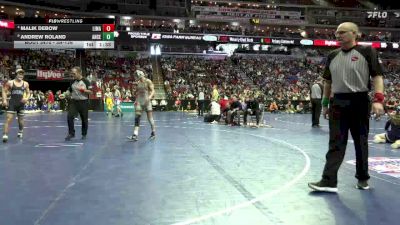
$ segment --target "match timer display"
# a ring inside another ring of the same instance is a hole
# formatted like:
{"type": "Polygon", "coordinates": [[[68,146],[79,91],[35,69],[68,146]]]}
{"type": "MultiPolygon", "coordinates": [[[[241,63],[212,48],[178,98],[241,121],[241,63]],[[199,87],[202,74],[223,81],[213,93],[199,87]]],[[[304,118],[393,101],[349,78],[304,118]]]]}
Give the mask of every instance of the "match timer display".
{"type": "Polygon", "coordinates": [[[114,19],[104,18],[71,18],[65,19],[55,18],[51,19],[39,18],[15,18],[15,31],[14,48],[19,49],[37,49],[42,48],[65,49],[114,49],[114,39],[115,23],[114,19]]]}

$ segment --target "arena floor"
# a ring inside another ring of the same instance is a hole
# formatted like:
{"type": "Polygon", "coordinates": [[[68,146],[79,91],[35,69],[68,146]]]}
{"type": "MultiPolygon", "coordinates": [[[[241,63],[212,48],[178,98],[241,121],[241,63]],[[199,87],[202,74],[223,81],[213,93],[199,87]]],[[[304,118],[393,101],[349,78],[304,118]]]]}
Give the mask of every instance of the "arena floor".
{"type": "MultiPolygon", "coordinates": [[[[90,113],[88,140],[80,140],[80,121],[76,121],[78,138],[70,142],[63,142],[67,131],[65,113],[27,115],[24,140],[16,140],[17,122],[13,122],[9,143],[0,145],[0,225],[11,225],[39,224],[46,225],[141,225],[200,224],[209,225],[275,225],[279,224],[300,225],[319,225],[398,224],[400,203],[400,172],[399,167],[400,151],[391,150],[389,145],[370,144],[370,157],[374,157],[375,171],[371,170],[370,190],[362,191],[355,188],[355,167],[348,162],[343,163],[339,176],[339,192],[335,194],[312,193],[307,186],[308,182],[319,180],[324,163],[328,140],[327,122],[323,119],[321,128],[311,128],[311,115],[267,114],[265,119],[273,128],[253,128],[206,124],[193,115],[179,112],[156,112],[157,137],[154,141],[147,140],[150,132],[146,118],[142,118],[142,125],[138,142],[128,142],[125,137],[131,134],[133,126],[133,115],[126,115],[122,118],[107,117],[102,113],[90,113]]],[[[383,133],[384,121],[371,121],[371,140],[373,133],[383,133]]],[[[350,139],[345,161],[355,160],[354,148],[350,139]]]]}

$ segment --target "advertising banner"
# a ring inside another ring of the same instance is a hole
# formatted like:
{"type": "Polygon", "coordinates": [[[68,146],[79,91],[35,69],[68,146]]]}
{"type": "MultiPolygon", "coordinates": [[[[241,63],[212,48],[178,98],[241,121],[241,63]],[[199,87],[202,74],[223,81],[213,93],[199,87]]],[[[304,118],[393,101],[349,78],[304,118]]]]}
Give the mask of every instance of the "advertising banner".
{"type": "MultiPolygon", "coordinates": [[[[133,113],[134,111],[134,102],[121,102],[120,105],[121,111],[124,113],[133,113]]],[[[114,105],[114,112],[116,112],[116,105],[114,105]]],[[[107,111],[106,107],[104,107],[104,111],[107,111]]]]}
{"type": "Polygon", "coordinates": [[[40,80],[63,80],[64,78],[64,71],[58,70],[37,70],[37,79],[40,80]]]}
{"type": "Polygon", "coordinates": [[[332,40],[322,40],[316,39],[318,40],[314,40],[314,46],[340,46],[340,43],[338,41],[332,40]]]}
{"type": "MultiPolygon", "coordinates": [[[[133,31],[128,33],[122,36],[129,36],[128,38],[134,39],[151,40],[152,42],[159,41],[176,41],[180,43],[187,42],[211,42],[228,43],[251,44],[285,45],[296,45],[311,46],[334,47],[339,47],[341,43],[336,40],[332,40],[318,39],[315,40],[311,39],[289,38],[278,38],[255,36],[230,35],[228,34],[205,34],[183,33],[156,33],[133,31]]],[[[376,48],[399,48],[399,43],[378,42],[374,42],[362,41],[357,43],[358,45],[369,46],[376,48]]]]}
{"type": "MultiPolygon", "coordinates": [[[[369,157],[368,160],[368,165],[369,169],[381,174],[385,174],[396,178],[400,178],[400,158],[379,157],[369,157]]],[[[350,160],[346,162],[352,165],[356,165],[356,161],[354,160],[350,160]]]]}
{"type": "Polygon", "coordinates": [[[283,45],[298,45],[300,44],[300,40],[298,39],[291,39],[283,38],[285,39],[279,38],[264,38],[260,40],[262,41],[261,42],[265,44],[283,45]]]}
{"type": "Polygon", "coordinates": [[[6,20],[0,20],[0,28],[13,29],[15,29],[14,21],[6,20]]]}

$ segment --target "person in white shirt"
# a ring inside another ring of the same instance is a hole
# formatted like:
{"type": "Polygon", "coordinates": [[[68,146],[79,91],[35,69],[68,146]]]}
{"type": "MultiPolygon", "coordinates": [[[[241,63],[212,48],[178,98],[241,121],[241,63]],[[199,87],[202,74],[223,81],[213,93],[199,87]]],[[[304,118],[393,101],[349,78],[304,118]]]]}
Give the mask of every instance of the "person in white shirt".
{"type": "Polygon", "coordinates": [[[157,110],[159,105],[158,106],[158,101],[156,99],[152,99],[151,102],[152,105],[155,110],[157,110]]]}
{"type": "Polygon", "coordinates": [[[313,128],[320,127],[319,123],[319,119],[321,114],[322,105],[321,100],[322,102],[323,90],[322,79],[319,78],[311,87],[311,102],[312,108],[311,106],[312,114],[312,126],[313,128]]]}
{"type": "Polygon", "coordinates": [[[203,116],[204,110],[204,102],[205,98],[204,93],[202,89],[200,89],[198,96],[197,102],[198,106],[198,116],[203,116]]]}
{"type": "Polygon", "coordinates": [[[211,118],[212,122],[210,123],[218,123],[220,119],[221,115],[221,110],[220,103],[219,105],[216,101],[212,101],[211,104],[211,118]]]}
{"type": "Polygon", "coordinates": [[[114,87],[114,94],[113,92],[114,100],[114,104],[116,107],[116,112],[115,117],[120,117],[120,116],[122,117],[123,115],[121,107],[121,103],[123,99],[122,100],[122,95],[119,89],[119,87],[120,86],[116,85],[114,87]]]}
{"type": "Polygon", "coordinates": [[[165,111],[166,110],[167,102],[165,99],[162,99],[160,102],[160,109],[161,111],[165,111]]]}

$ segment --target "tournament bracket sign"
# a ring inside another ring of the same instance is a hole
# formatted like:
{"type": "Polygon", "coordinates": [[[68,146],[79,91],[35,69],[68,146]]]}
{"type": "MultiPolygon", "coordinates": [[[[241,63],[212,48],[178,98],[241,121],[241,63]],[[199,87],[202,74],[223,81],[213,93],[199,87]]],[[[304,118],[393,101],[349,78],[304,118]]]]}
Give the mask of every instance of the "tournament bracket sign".
{"type": "Polygon", "coordinates": [[[42,48],[61,49],[114,49],[114,37],[115,23],[114,19],[106,18],[52,18],[48,19],[42,18],[15,18],[15,28],[14,49],[38,49],[42,48]]]}

